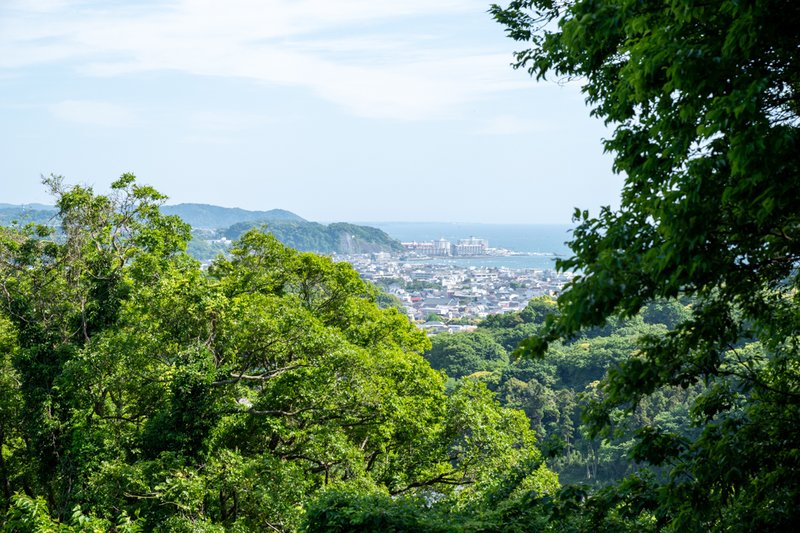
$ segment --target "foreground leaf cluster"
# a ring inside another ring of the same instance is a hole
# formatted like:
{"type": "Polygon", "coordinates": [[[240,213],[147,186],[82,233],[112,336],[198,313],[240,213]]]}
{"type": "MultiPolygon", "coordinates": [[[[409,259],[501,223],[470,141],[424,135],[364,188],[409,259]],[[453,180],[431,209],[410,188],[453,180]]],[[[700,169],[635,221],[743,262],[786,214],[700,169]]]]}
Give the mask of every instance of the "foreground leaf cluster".
{"type": "Polygon", "coordinates": [[[571,257],[558,265],[578,274],[559,299],[559,316],[549,321],[542,333],[522,343],[519,354],[541,357],[558,339],[575,339],[584,329],[603,326],[610,317],[633,318],[645,304],[660,299],[692,298],[691,313],[665,335],[645,336],[636,355],[612,368],[587,416],[596,434],[608,433],[618,409],[633,413],[641,402],[666,388],[708,387],[691,408],[700,430],[692,439],[654,427],[641,429],[633,451],[635,458],[670,468],[667,481],[620,484],[618,495],[634,515],[642,509],[656,517],[655,529],[675,531],[783,531],[795,529],[800,519],[800,367],[799,334],[800,196],[800,4],[787,0],[519,0],[491,8],[494,16],[525,49],[517,53],[516,65],[536,76],[579,80],[591,112],[614,130],[604,145],[614,156],[614,169],[626,177],[619,209],[603,208],[597,216],[577,210],[571,257]]]}

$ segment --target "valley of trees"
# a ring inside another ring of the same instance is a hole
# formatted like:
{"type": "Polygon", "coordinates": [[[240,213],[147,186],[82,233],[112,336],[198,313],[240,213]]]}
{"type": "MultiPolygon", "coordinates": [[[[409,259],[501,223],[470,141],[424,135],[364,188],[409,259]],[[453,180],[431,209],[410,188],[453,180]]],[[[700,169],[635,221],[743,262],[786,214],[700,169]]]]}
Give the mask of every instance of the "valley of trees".
{"type": "MultiPolygon", "coordinates": [[[[493,391],[502,405],[523,410],[528,417],[549,466],[557,472],[562,485],[583,484],[595,489],[609,486],[630,474],[642,471],[645,465],[631,460],[630,452],[634,442],[630,436],[637,430],[654,425],[690,437],[696,433],[689,412],[692,403],[705,389],[701,384],[686,389],[679,387],[661,390],[638,405],[634,415],[615,434],[602,438],[593,434],[581,417],[586,406],[602,394],[602,383],[609,369],[627,361],[637,350],[639,339],[648,335],[663,335],[689,314],[692,304],[688,302],[662,302],[650,304],[636,316],[627,320],[612,320],[605,327],[586,330],[570,341],[554,344],[545,359],[530,359],[514,357],[514,350],[521,340],[542,333],[547,315],[558,314],[556,301],[548,297],[532,299],[523,312],[490,316],[479,324],[478,331],[435,336],[425,356],[434,368],[446,371],[448,389],[454,389],[468,381],[482,382],[493,391]]],[[[621,421],[623,412],[619,410],[614,413],[621,421]]]]}
{"type": "MultiPolygon", "coordinates": [[[[627,509],[633,491],[670,480],[669,467],[648,464],[634,435],[657,431],[688,443],[702,435],[697,410],[717,392],[707,383],[664,387],[640,400],[629,415],[622,406],[610,411],[614,429],[601,434],[586,415],[603,404],[610,371],[638,358],[641,338],[663,338],[691,316],[697,299],[652,302],[631,318],[610,320],[551,346],[545,359],[517,358],[518,344],[546,333],[561,316],[557,302],[549,297],[534,298],[522,312],[488,316],[475,332],[427,337],[392,306],[381,306],[379,290],[364,283],[349,265],[290,249],[270,235],[250,230],[205,271],[185,251],[190,234],[188,224],[160,212],[161,195],[125,174],[107,197],[53,178],[46,180],[57,200],[61,230],[32,225],[0,228],[0,347],[3,386],[0,401],[0,502],[6,531],[379,531],[448,531],[589,530],[611,527],[633,530],[657,530],[657,507],[627,509]]],[[[743,354],[762,350],[753,343],[741,347],[743,354]]]]}

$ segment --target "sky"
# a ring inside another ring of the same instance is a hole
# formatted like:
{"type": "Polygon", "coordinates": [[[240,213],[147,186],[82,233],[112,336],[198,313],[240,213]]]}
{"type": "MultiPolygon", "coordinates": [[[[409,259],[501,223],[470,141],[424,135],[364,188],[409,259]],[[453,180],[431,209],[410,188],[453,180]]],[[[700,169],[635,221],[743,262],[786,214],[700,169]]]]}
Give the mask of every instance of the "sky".
{"type": "Polygon", "coordinates": [[[521,45],[510,40],[487,12],[490,2],[467,0],[0,0],[0,203],[52,203],[40,181],[43,175],[63,175],[67,183],[90,185],[100,194],[120,175],[129,171],[170,198],[168,203],[204,203],[255,210],[286,209],[314,221],[427,221],[503,223],[568,223],[576,206],[596,213],[601,205],[617,205],[623,178],[611,172],[612,158],[603,152],[601,139],[611,134],[584,103],[579,83],[537,82],[510,64],[521,45]]]}

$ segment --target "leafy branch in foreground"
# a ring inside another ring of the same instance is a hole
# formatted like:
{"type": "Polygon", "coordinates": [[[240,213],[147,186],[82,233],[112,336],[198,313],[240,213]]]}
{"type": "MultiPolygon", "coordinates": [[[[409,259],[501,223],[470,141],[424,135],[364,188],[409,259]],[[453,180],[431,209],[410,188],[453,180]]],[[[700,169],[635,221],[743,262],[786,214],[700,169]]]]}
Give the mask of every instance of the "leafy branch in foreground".
{"type": "Polygon", "coordinates": [[[538,77],[578,78],[592,114],[614,129],[604,147],[615,156],[614,170],[626,176],[619,209],[603,208],[597,216],[577,210],[571,258],[559,261],[559,268],[579,273],[559,299],[559,316],[549,320],[545,332],[522,343],[518,353],[540,357],[555,340],[573,338],[581,329],[602,325],[611,316],[633,317],[647,302],[690,295],[694,300],[691,315],[665,335],[643,338],[638,355],[612,369],[589,416],[597,432],[609,427],[611,410],[621,407],[631,412],[642,398],[664,387],[706,383],[710,390],[698,399],[694,412],[701,436],[690,442],[676,442],[655,428],[640,433],[637,457],[673,465],[669,479],[658,487],[657,525],[675,530],[785,530],[800,519],[796,503],[800,495],[800,401],[798,266],[800,259],[800,97],[797,92],[800,82],[800,6],[789,0],[644,1],[626,0],[521,0],[490,8],[493,15],[525,49],[517,53],[515,65],[538,77]]]}

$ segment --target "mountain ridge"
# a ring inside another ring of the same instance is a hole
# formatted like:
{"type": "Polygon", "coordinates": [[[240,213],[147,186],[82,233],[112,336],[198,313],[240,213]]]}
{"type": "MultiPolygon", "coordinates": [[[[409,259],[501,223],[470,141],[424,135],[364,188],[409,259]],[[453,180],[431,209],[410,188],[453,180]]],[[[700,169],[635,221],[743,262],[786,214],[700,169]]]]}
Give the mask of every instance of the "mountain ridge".
{"type": "Polygon", "coordinates": [[[265,211],[253,211],[235,207],[224,207],[211,204],[195,203],[182,203],[171,205],[165,205],[160,208],[163,214],[176,215],[196,229],[223,229],[241,222],[272,220],[287,220],[308,222],[307,220],[292,212],[281,209],[273,209],[265,211]]]}
{"type": "MultiPolygon", "coordinates": [[[[160,207],[162,214],[177,216],[192,227],[192,241],[189,246],[189,253],[201,260],[210,259],[226,249],[226,245],[218,241],[221,237],[230,240],[238,239],[244,232],[252,228],[260,228],[273,235],[284,244],[301,251],[347,254],[403,250],[400,243],[378,228],[340,222],[325,224],[309,221],[290,211],[281,209],[257,211],[195,203],[172,204],[160,207]]],[[[50,225],[58,224],[56,207],[37,204],[15,205],[11,204],[0,204],[0,225],[32,222],[50,225]]]]}

